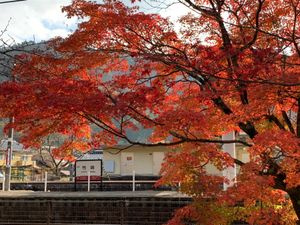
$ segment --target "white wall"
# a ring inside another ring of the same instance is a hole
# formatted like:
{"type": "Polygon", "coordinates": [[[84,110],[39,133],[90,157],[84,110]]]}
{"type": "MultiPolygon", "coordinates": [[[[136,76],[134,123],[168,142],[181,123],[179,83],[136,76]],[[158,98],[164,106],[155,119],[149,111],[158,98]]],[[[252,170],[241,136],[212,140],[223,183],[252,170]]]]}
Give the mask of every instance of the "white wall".
{"type": "MultiPolygon", "coordinates": [[[[235,183],[235,181],[237,174],[237,168],[235,163],[232,167],[229,167],[224,170],[223,171],[223,176],[227,178],[230,182],[228,183],[230,184],[224,183],[224,190],[228,190],[226,189],[231,186],[235,183]]],[[[222,148],[224,152],[226,152],[233,157],[236,158],[236,145],[235,143],[231,143],[229,144],[223,144],[222,148]]],[[[222,140],[235,140],[235,133],[234,131],[222,136],[222,140]]]]}
{"type": "MultiPolygon", "coordinates": [[[[134,166],[133,167],[137,175],[158,175],[159,167],[155,164],[160,163],[158,157],[155,157],[158,155],[176,150],[164,147],[148,147],[137,146],[121,151],[123,152],[129,152],[133,153],[134,166]],[[156,151],[156,156],[153,156],[156,151]]],[[[109,174],[118,175],[122,175],[121,166],[121,153],[116,150],[112,150],[106,149],[108,150],[103,150],[103,160],[114,160],[114,172],[109,174]],[[117,154],[110,154],[112,153],[119,153],[117,154]]],[[[249,155],[246,149],[241,147],[234,144],[224,144],[222,149],[227,152],[233,156],[243,161],[249,161],[249,155]]],[[[221,171],[211,164],[206,165],[207,173],[217,175],[223,175],[230,179],[234,179],[239,169],[235,166],[224,171],[221,171]]],[[[233,140],[235,137],[234,131],[221,139],[226,140],[233,140]]]]}
{"type": "MultiPolygon", "coordinates": [[[[109,173],[107,174],[122,175],[122,169],[124,174],[126,163],[123,162],[126,158],[122,160],[122,156],[121,158],[122,153],[133,153],[134,166],[133,167],[137,175],[158,175],[158,173],[160,169],[160,165],[158,166],[157,164],[161,164],[162,160],[157,158],[157,155],[161,155],[161,153],[166,153],[174,150],[164,147],[147,147],[137,146],[122,151],[118,153],[118,151],[116,150],[106,149],[108,150],[103,150],[103,160],[113,160],[115,163],[115,169],[114,173],[109,173]],[[155,153],[159,153],[154,156],[156,160],[154,163],[153,153],[157,152],[155,153]],[[113,153],[117,153],[118,154],[111,154],[113,153]],[[123,165],[123,170],[122,168],[123,165]]],[[[125,155],[127,154],[122,154],[125,155]]]]}

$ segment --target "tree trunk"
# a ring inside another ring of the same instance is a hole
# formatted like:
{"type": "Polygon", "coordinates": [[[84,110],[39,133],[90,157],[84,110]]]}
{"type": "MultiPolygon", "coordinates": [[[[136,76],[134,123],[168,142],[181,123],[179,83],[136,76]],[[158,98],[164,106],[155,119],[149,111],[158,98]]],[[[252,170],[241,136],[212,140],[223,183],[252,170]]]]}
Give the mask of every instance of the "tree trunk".
{"type": "Polygon", "coordinates": [[[55,175],[58,177],[60,177],[60,171],[58,167],[56,167],[55,170],[55,175]]]}
{"type": "Polygon", "coordinates": [[[299,225],[300,225],[300,186],[298,186],[298,187],[290,189],[287,190],[287,194],[288,193],[290,198],[293,205],[294,210],[298,218],[298,220],[296,224],[299,225]]]}

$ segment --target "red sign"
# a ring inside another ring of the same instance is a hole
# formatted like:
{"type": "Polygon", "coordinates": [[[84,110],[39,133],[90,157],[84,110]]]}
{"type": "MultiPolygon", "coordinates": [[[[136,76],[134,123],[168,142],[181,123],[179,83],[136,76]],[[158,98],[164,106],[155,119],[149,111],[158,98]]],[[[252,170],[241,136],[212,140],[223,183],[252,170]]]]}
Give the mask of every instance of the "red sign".
{"type": "MultiPolygon", "coordinates": [[[[76,179],[76,182],[84,181],[88,181],[88,176],[78,176],[74,179],[76,179]]],[[[101,176],[90,176],[90,181],[101,181],[101,176]]]]}

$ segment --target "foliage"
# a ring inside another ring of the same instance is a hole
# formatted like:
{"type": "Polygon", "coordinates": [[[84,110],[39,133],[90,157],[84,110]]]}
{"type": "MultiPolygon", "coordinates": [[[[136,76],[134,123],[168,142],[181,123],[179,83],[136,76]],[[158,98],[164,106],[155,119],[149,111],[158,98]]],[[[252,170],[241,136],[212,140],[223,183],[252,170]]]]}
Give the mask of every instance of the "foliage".
{"type": "Polygon", "coordinates": [[[69,165],[76,160],[76,156],[78,153],[77,149],[79,149],[81,153],[89,150],[89,145],[84,141],[79,142],[78,140],[71,140],[73,139],[62,135],[52,134],[42,139],[40,143],[34,143],[39,145],[36,150],[37,150],[38,154],[36,154],[35,159],[39,165],[47,170],[52,172],[55,176],[60,177],[61,173],[61,170],[65,168],[69,165]]]}
{"type": "Polygon", "coordinates": [[[202,224],[225,223],[238,217],[242,217],[251,224],[293,224],[300,216],[299,150],[300,126],[300,79],[299,16],[300,4],[298,0],[180,0],[178,7],[189,7],[192,12],[180,18],[176,24],[157,14],[142,13],[136,6],[126,6],[119,0],[106,0],[101,4],[79,0],[74,0],[71,5],[63,8],[68,17],[78,17],[83,19],[74,33],[65,39],[57,38],[50,42],[51,49],[40,55],[20,55],[18,59],[22,62],[16,65],[13,73],[17,81],[1,83],[0,98],[3,116],[14,116],[16,120],[15,127],[25,135],[24,141],[38,142],[41,137],[54,133],[63,133],[81,141],[90,123],[97,125],[100,129],[90,143],[96,146],[114,146],[122,139],[130,145],[161,146],[180,146],[182,151],[168,156],[163,171],[161,183],[174,184],[181,183],[182,191],[194,197],[196,204],[179,211],[171,224],[179,223],[180,215],[190,217],[202,224]],[[228,181],[221,177],[207,174],[204,167],[209,163],[222,170],[237,164],[241,169],[237,184],[226,192],[220,191],[220,184],[228,181]],[[248,147],[251,162],[243,162],[220,150],[220,144],[235,143],[248,147]],[[131,139],[125,134],[128,129],[137,129],[141,127],[154,129],[147,143],[131,139]],[[249,136],[247,140],[222,140],[218,137],[232,131],[243,131],[249,136]],[[212,214],[204,218],[202,203],[208,199],[215,200],[204,210],[212,214]],[[243,202],[245,208],[235,213],[237,202],[243,202]],[[291,201],[282,197],[287,193],[291,201]],[[257,201],[261,202],[261,208],[256,205],[257,201]]]}

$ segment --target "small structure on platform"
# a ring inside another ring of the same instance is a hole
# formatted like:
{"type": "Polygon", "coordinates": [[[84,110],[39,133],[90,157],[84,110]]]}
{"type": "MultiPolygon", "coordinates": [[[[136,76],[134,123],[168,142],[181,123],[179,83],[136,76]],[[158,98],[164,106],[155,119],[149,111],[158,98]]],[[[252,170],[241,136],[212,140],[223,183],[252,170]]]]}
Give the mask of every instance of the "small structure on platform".
{"type": "Polygon", "coordinates": [[[102,158],[98,158],[94,157],[94,158],[83,157],[75,161],[75,190],[76,192],[78,182],[79,183],[87,183],[88,187],[88,191],[90,191],[90,184],[93,183],[100,183],[100,189],[102,189],[103,173],[103,163],[102,158]]]}

